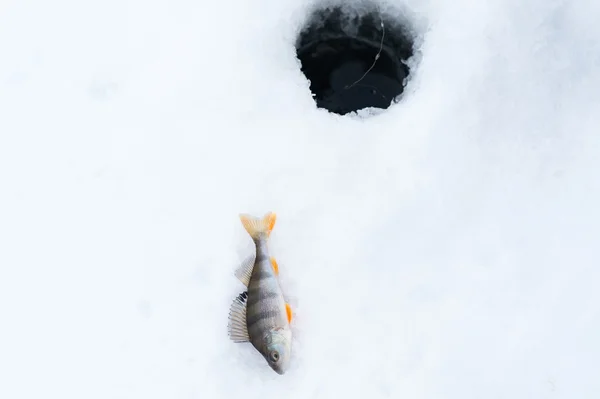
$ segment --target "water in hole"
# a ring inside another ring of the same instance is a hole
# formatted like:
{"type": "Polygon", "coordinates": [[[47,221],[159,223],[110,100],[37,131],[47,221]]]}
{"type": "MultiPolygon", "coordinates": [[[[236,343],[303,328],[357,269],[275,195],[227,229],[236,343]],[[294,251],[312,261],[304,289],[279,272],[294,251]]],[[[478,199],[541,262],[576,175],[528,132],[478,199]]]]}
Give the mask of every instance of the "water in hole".
{"type": "Polygon", "coordinates": [[[320,10],[314,13],[306,28],[301,32],[297,45],[297,55],[301,62],[303,72],[310,82],[310,88],[317,106],[341,115],[371,107],[386,109],[403,92],[405,79],[408,75],[409,69],[405,63],[412,54],[412,43],[398,24],[376,11],[353,16],[339,8],[320,10]]]}

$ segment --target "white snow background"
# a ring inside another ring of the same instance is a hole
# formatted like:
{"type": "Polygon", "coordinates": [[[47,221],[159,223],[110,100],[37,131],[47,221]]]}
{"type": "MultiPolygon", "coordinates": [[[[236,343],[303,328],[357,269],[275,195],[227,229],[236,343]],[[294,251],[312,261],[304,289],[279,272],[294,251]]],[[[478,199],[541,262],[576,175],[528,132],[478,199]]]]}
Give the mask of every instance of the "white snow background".
{"type": "Polygon", "coordinates": [[[387,4],[413,22],[418,50],[404,100],[376,117],[341,117],[316,108],[295,54],[294,41],[312,6],[304,0],[213,1],[165,0],[43,1],[3,0],[0,11],[0,399],[215,398],[596,399],[600,397],[600,87],[600,3],[582,0],[396,1],[387,4]],[[233,344],[226,334],[229,305],[244,288],[232,273],[251,247],[237,214],[269,212],[278,213],[270,247],[280,266],[282,285],[294,307],[294,360],[285,376],[276,375],[250,344],[233,344]]]}

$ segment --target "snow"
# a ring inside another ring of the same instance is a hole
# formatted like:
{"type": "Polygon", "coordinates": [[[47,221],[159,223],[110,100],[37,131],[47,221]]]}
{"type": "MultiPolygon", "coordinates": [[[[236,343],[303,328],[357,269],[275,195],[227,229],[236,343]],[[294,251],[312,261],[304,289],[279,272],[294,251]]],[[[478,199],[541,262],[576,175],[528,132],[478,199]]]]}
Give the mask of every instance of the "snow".
{"type": "Polygon", "coordinates": [[[0,318],[0,398],[338,398],[437,398],[586,399],[600,396],[600,295],[599,290],[600,168],[600,28],[596,21],[600,6],[591,2],[493,0],[485,2],[400,1],[389,4],[413,21],[419,49],[404,101],[373,117],[340,117],[315,108],[295,55],[294,40],[311,7],[306,1],[58,1],[5,0],[0,8],[0,318]],[[251,247],[237,214],[262,214],[272,210],[279,214],[270,246],[280,265],[282,284],[294,307],[294,360],[286,376],[276,375],[250,345],[233,344],[225,334],[230,303],[243,288],[232,273],[251,247]]]}

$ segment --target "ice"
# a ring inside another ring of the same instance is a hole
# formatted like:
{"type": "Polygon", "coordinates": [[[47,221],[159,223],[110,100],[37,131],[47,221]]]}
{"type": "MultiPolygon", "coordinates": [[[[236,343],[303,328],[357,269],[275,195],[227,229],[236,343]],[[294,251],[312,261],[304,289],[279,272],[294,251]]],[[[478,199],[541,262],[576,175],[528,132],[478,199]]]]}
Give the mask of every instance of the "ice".
{"type": "Polygon", "coordinates": [[[295,55],[294,41],[313,3],[297,0],[245,2],[151,1],[8,1],[0,7],[0,266],[0,398],[298,398],[583,399],[600,397],[600,312],[599,273],[600,201],[600,28],[596,21],[600,5],[584,2],[494,0],[486,2],[403,1],[385,3],[413,21],[418,50],[403,101],[385,111],[342,117],[316,109],[295,55]],[[226,332],[229,304],[244,288],[232,273],[251,248],[237,214],[263,214],[269,210],[279,214],[270,245],[280,267],[283,288],[294,305],[294,360],[286,376],[277,376],[251,346],[230,342],[226,332]]]}

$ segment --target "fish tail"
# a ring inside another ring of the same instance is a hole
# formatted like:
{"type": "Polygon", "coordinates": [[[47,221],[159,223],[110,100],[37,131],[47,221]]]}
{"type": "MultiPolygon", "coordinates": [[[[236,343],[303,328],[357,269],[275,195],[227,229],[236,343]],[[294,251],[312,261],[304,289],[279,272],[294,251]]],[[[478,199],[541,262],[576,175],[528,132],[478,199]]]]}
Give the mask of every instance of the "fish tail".
{"type": "Polygon", "coordinates": [[[268,238],[276,222],[276,214],[272,212],[269,212],[261,218],[246,214],[240,214],[240,219],[245,229],[248,233],[254,240],[258,239],[262,235],[266,235],[268,238]]]}

